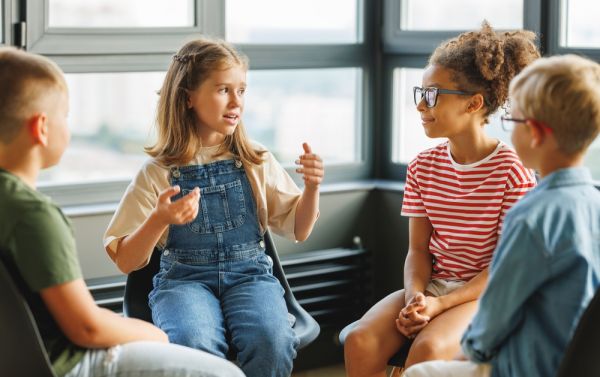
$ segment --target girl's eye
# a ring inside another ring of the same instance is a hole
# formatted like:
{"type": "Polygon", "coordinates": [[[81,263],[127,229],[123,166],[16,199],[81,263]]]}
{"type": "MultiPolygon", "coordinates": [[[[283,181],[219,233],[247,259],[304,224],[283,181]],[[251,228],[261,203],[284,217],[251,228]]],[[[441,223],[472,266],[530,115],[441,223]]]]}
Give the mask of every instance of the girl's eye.
{"type": "Polygon", "coordinates": [[[239,95],[244,95],[246,91],[246,89],[240,89],[238,92],[239,95]]]}
{"type": "Polygon", "coordinates": [[[228,92],[228,89],[226,88],[220,88],[218,92],[222,94],[224,94],[228,92]]]}

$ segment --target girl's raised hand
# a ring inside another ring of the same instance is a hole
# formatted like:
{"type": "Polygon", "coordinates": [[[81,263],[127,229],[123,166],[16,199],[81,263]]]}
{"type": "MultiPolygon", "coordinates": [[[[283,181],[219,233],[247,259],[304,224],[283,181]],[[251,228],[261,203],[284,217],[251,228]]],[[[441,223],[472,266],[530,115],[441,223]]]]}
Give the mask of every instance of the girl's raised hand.
{"type": "Polygon", "coordinates": [[[160,221],[166,225],[174,224],[179,225],[191,222],[197,215],[199,206],[200,190],[197,186],[193,191],[174,202],[170,199],[181,191],[179,186],[174,186],[166,189],[159,194],[158,201],[154,209],[155,215],[160,221]]]}
{"type": "Polygon", "coordinates": [[[294,162],[302,167],[297,168],[295,172],[303,174],[303,179],[306,185],[304,186],[316,188],[322,182],[324,175],[324,168],[322,160],[318,155],[313,153],[310,147],[307,143],[303,143],[304,154],[303,154],[294,162]]]}

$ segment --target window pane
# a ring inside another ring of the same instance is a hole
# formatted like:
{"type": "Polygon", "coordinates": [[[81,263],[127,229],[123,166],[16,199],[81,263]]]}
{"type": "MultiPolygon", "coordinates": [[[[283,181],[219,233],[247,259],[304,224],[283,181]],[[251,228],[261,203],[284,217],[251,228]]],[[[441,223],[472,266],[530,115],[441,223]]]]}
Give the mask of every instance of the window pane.
{"type": "Polygon", "coordinates": [[[562,0],[561,12],[566,12],[567,17],[562,19],[566,19],[566,41],[564,38],[562,44],[568,47],[600,48],[600,25],[598,22],[598,16],[600,13],[600,3],[596,0],[572,0],[566,1],[562,0]]]}
{"type": "MultiPolygon", "coordinates": [[[[162,83],[164,72],[145,73],[110,73],[66,74],[70,95],[69,125],[72,133],[71,142],[59,165],[44,171],[39,180],[43,183],[61,184],[65,183],[131,179],[148,157],[143,151],[143,147],[154,142],[154,124],[158,97],[156,93],[162,83]]],[[[250,71],[244,121],[250,137],[269,148],[282,164],[292,164],[302,152],[302,142],[307,142],[329,163],[356,161],[359,157],[357,151],[357,93],[360,73],[358,69],[343,69],[262,71],[250,71]]]]}
{"type": "Polygon", "coordinates": [[[0,3],[0,44],[3,44],[4,42],[4,13],[3,4],[1,0],[0,3]]]}
{"type": "Polygon", "coordinates": [[[401,0],[402,4],[401,11],[401,28],[405,30],[468,30],[478,28],[484,19],[488,20],[495,29],[514,29],[523,27],[523,0],[507,0],[503,1],[491,0],[401,0]]]}
{"type": "Polygon", "coordinates": [[[592,144],[589,149],[586,155],[584,165],[590,169],[593,177],[595,181],[600,181],[600,138],[596,138],[596,139],[592,144]]]}
{"type": "Polygon", "coordinates": [[[112,73],[66,74],[70,94],[69,124],[72,134],[71,142],[59,165],[43,172],[40,180],[45,183],[62,183],[126,179],[131,179],[147,157],[142,148],[152,142],[153,127],[157,100],[157,91],[161,85],[165,74],[160,72],[149,73],[112,73]]]}
{"type": "Polygon", "coordinates": [[[85,28],[104,27],[110,28],[115,27],[133,28],[140,27],[180,27],[193,26],[195,18],[194,13],[194,0],[125,0],[49,0],[49,27],[81,27],[85,28]]]}
{"type": "Polygon", "coordinates": [[[360,159],[358,152],[358,112],[361,106],[357,99],[360,92],[360,69],[346,68],[342,69],[250,71],[248,79],[248,89],[244,114],[244,122],[251,138],[265,145],[277,158],[283,164],[292,164],[302,152],[302,144],[305,140],[313,147],[313,151],[323,157],[327,164],[356,161],[360,159]]]}
{"type": "MultiPolygon", "coordinates": [[[[421,86],[421,82],[423,69],[401,68],[396,68],[394,72],[393,119],[392,161],[398,163],[408,163],[420,152],[439,144],[445,140],[444,138],[431,139],[426,136],[422,128],[420,116],[414,104],[412,88],[415,86],[421,86]]],[[[486,133],[490,136],[501,140],[511,146],[510,133],[503,131],[501,126],[499,117],[501,111],[490,118],[490,124],[485,126],[486,133]]]]}
{"type": "Polygon", "coordinates": [[[270,0],[226,0],[226,35],[228,40],[237,43],[317,43],[321,44],[330,43],[357,43],[357,0],[300,0],[292,1],[270,0]]]}

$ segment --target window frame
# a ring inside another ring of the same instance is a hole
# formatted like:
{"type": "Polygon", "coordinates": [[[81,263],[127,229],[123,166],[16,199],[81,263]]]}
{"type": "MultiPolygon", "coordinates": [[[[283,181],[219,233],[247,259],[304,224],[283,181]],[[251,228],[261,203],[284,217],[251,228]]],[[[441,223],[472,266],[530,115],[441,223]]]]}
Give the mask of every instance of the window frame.
{"type": "MultiPolygon", "coordinates": [[[[467,30],[455,30],[421,31],[403,30],[401,27],[401,17],[396,18],[394,15],[401,14],[402,4],[403,0],[384,0],[383,46],[386,53],[403,54],[429,54],[443,41],[453,37],[467,30]]],[[[542,0],[523,0],[523,27],[527,29],[537,31],[541,29],[541,8],[542,0]]]]}
{"type": "Polygon", "coordinates": [[[11,1],[5,0],[0,0],[0,19],[1,23],[0,30],[0,46],[12,45],[12,38],[11,27],[12,23],[11,16],[11,1]]]}
{"type": "MultiPolygon", "coordinates": [[[[396,68],[424,68],[430,55],[437,46],[443,41],[456,36],[467,30],[439,31],[407,31],[400,28],[401,17],[394,19],[393,14],[399,14],[402,0],[384,0],[384,24],[382,30],[384,57],[382,89],[383,119],[377,159],[381,164],[377,173],[377,178],[406,181],[407,163],[393,162],[393,147],[395,131],[394,116],[394,77],[393,73],[396,68]]],[[[544,29],[542,19],[544,13],[543,0],[523,0],[523,28],[534,31],[540,38],[540,47],[544,52],[545,48],[544,29]]]]}
{"type": "Polygon", "coordinates": [[[574,54],[586,56],[596,61],[600,62],[600,47],[596,48],[566,47],[560,45],[564,35],[563,26],[564,28],[563,22],[567,22],[562,12],[563,4],[563,0],[548,0],[548,51],[549,55],[566,54],[574,54]]]}
{"type": "Polygon", "coordinates": [[[121,54],[154,53],[171,53],[174,47],[182,44],[190,35],[199,33],[209,35],[217,35],[222,34],[219,23],[213,21],[224,14],[224,3],[214,0],[194,0],[195,10],[194,18],[195,22],[193,27],[156,27],[134,28],[62,28],[49,26],[49,0],[42,1],[27,1],[26,6],[27,38],[27,46],[29,51],[47,55],[121,54]],[[207,15],[215,15],[214,18],[207,15]]]}
{"type": "MultiPolygon", "coordinates": [[[[287,69],[356,68],[361,72],[356,93],[358,110],[356,114],[356,162],[326,165],[326,183],[373,178],[373,126],[376,117],[373,98],[377,90],[377,59],[380,34],[378,29],[380,9],[379,1],[357,0],[357,24],[358,42],[354,44],[235,44],[250,59],[250,70],[287,69]]],[[[23,21],[27,22],[27,49],[47,56],[53,60],[67,73],[94,73],[166,71],[174,53],[186,37],[190,37],[189,29],[180,28],[165,33],[165,28],[137,28],[133,31],[116,28],[104,28],[92,31],[79,28],[54,28],[47,30],[48,0],[36,4],[28,1],[23,21]],[[136,44],[142,38],[153,40],[161,34],[156,45],[149,48],[136,44]],[[110,45],[121,38],[115,46],[110,45]]],[[[48,182],[40,184],[40,190],[64,206],[93,206],[104,203],[113,203],[119,200],[131,179],[65,184],[48,182]]],[[[192,28],[194,32],[225,39],[225,3],[221,0],[196,0],[197,28],[192,28]]],[[[295,172],[295,166],[284,166],[298,185],[303,185],[302,179],[295,172]]]]}

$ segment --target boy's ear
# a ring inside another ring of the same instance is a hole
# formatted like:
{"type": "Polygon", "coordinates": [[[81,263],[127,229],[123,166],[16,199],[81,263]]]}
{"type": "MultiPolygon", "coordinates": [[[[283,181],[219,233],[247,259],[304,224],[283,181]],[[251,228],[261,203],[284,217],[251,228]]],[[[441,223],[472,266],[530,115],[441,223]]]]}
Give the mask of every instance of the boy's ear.
{"type": "Polygon", "coordinates": [[[476,93],[470,98],[467,109],[468,112],[473,113],[479,111],[484,105],[484,99],[482,95],[478,93],[476,93]]]}
{"type": "Polygon", "coordinates": [[[47,115],[44,113],[39,113],[31,117],[27,122],[27,128],[34,144],[39,144],[45,147],[48,145],[48,128],[47,115]]]}
{"type": "Polygon", "coordinates": [[[532,148],[536,148],[541,146],[543,142],[544,138],[544,132],[542,129],[529,121],[526,122],[528,129],[530,133],[530,147],[532,148]]]}

